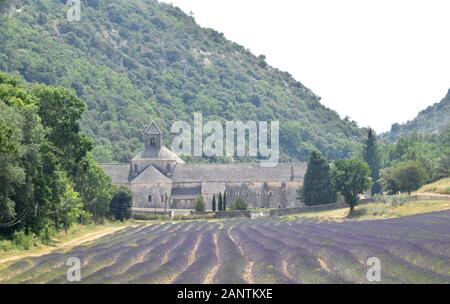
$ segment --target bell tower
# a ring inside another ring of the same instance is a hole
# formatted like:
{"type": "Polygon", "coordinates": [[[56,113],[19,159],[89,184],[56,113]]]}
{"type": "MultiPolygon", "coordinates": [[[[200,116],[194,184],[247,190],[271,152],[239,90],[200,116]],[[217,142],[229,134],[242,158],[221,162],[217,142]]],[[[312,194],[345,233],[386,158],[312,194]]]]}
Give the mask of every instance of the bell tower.
{"type": "Polygon", "coordinates": [[[145,129],[144,134],[144,143],[145,147],[143,153],[142,152],[142,157],[146,157],[151,158],[157,157],[162,146],[162,133],[155,121],[152,121],[149,126],[145,129]]]}

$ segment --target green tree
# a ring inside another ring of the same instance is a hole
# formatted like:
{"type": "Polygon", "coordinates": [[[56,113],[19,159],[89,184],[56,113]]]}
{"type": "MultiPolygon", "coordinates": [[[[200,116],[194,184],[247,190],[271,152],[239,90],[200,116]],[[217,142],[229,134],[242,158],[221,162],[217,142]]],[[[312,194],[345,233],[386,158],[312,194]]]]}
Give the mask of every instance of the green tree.
{"type": "Polygon", "coordinates": [[[408,192],[408,194],[420,188],[424,183],[426,179],[426,173],[424,169],[420,163],[412,161],[407,161],[397,165],[394,174],[394,178],[398,186],[399,191],[404,192],[408,192]]]}
{"type": "Polygon", "coordinates": [[[80,127],[79,122],[85,109],[84,103],[71,92],[66,89],[41,85],[34,85],[32,94],[37,97],[39,106],[39,115],[43,125],[48,131],[48,139],[54,144],[57,149],[55,151],[60,158],[62,166],[72,175],[74,175],[79,164],[86,155],[88,151],[92,150],[92,142],[80,133],[80,127]]]}
{"type": "Polygon", "coordinates": [[[242,198],[238,198],[238,199],[231,203],[230,208],[230,210],[247,210],[248,206],[247,202],[242,198]]]}
{"type": "Polygon", "coordinates": [[[202,195],[200,193],[195,202],[194,208],[196,212],[204,212],[205,210],[205,203],[202,195]]]}
{"type": "Polygon", "coordinates": [[[83,212],[83,203],[78,193],[74,191],[70,185],[67,185],[64,193],[62,197],[63,203],[61,206],[61,222],[66,233],[71,226],[78,221],[83,212]]]}
{"type": "Polygon", "coordinates": [[[435,172],[434,176],[434,180],[438,180],[443,178],[450,177],[450,148],[446,153],[439,158],[437,166],[435,172]]]}
{"type": "Polygon", "coordinates": [[[223,211],[226,211],[227,209],[227,197],[226,193],[227,193],[225,190],[223,197],[223,201],[222,205],[223,211]]]}
{"type": "Polygon", "coordinates": [[[419,189],[424,183],[426,179],[426,171],[419,162],[415,161],[407,161],[398,163],[393,166],[383,169],[381,173],[381,180],[383,188],[389,194],[396,194],[399,192],[408,192],[409,194],[413,191],[419,189]]]}
{"type": "Polygon", "coordinates": [[[222,195],[219,191],[218,206],[218,211],[223,211],[223,202],[222,195]]]}
{"type": "Polygon", "coordinates": [[[393,167],[389,167],[382,169],[380,172],[380,183],[383,191],[390,195],[394,195],[398,193],[400,191],[395,176],[394,171],[395,173],[395,168],[393,167]]]}
{"type": "Polygon", "coordinates": [[[302,196],[306,205],[316,205],[332,203],[336,202],[337,198],[337,194],[333,184],[330,167],[326,158],[321,155],[320,152],[312,151],[309,158],[308,167],[306,172],[302,189],[302,196]]]}
{"type": "Polygon", "coordinates": [[[85,210],[92,214],[95,222],[97,224],[105,217],[109,214],[109,206],[114,190],[111,180],[93,159],[91,155],[88,155],[82,162],[80,171],[78,173],[76,183],[76,189],[81,195],[85,204],[85,210]]]}
{"type": "Polygon", "coordinates": [[[369,166],[364,161],[357,159],[349,159],[347,160],[337,160],[334,164],[332,171],[332,174],[336,188],[344,197],[346,202],[350,207],[350,212],[353,212],[354,208],[358,202],[358,196],[370,188],[371,184],[369,166]]]}
{"type": "Polygon", "coordinates": [[[3,134],[0,151],[0,224],[6,225],[11,222],[13,222],[16,215],[14,196],[19,188],[25,181],[26,172],[20,164],[20,161],[23,154],[22,138],[23,136],[21,128],[23,123],[24,118],[21,114],[19,110],[8,106],[0,100],[0,133],[3,134]]]}
{"type": "Polygon", "coordinates": [[[83,102],[67,90],[43,85],[25,86],[21,79],[0,72],[0,229],[0,235],[11,237],[19,231],[37,235],[49,235],[46,231],[62,228],[66,229],[85,216],[88,212],[94,216],[94,220],[106,216],[112,193],[111,181],[87,153],[91,148],[91,142],[80,131],[79,121],[85,108],[83,102]]]}
{"type": "Polygon", "coordinates": [[[212,205],[212,211],[214,211],[215,213],[216,209],[216,196],[217,195],[213,194],[212,205]]]}
{"type": "Polygon", "coordinates": [[[110,216],[117,220],[123,221],[127,220],[131,217],[132,209],[132,194],[130,190],[126,187],[122,186],[117,188],[111,200],[110,207],[110,216]]]}
{"type": "Polygon", "coordinates": [[[368,164],[371,171],[372,185],[371,190],[372,194],[377,194],[381,192],[381,187],[379,182],[380,174],[380,158],[375,134],[373,130],[369,128],[368,133],[366,144],[364,148],[363,160],[368,164]]]}

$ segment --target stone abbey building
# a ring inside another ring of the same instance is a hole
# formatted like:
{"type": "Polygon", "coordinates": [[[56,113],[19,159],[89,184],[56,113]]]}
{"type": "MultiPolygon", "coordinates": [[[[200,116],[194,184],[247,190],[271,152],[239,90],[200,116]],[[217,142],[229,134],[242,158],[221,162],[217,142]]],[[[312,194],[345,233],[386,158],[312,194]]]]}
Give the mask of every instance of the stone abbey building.
{"type": "Polygon", "coordinates": [[[163,134],[155,122],[151,122],[144,132],[145,149],[134,157],[129,164],[102,164],[105,173],[110,176],[115,185],[127,185],[133,193],[133,208],[142,208],[192,209],[195,201],[199,194],[202,194],[206,204],[206,209],[211,209],[213,195],[226,192],[228,204],[240,197],[245,199],[250,207],[273,208],[280,208],[293,207],[301,205],[297,198],[297,190],[302,184],[307,164],[298,162],[292,163],[280,163],[274,167],[262,167],[257,163],[187,164],[174,153],[163,145],[162,138],[163,134]]]}

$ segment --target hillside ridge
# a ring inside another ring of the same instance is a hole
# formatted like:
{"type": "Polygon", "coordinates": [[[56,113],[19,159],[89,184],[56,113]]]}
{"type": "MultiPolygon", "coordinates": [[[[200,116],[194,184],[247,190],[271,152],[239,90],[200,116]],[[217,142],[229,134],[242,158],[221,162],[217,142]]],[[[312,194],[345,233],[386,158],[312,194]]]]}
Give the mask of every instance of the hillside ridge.
{"type": "MultiPolygon", "coordinates": [[[[280,121],[281,160],[306,160],[310,150],[318,149],[331,159],[347,157],[359,150],[364,139],[365,131],[352,122],[340,118],[338,114],[320,103],[320,98],[289,74],[267,65],[264,55],[256,56],[244,47],[226,39],[222,33],[198,26],[193,17],[170,5],[151,0],[89,0],[83,1],[80,23],[66,20],[68,6],[62,1],[23,0],[15,2],[17,9],[0,14],[0,70],[21,75],[27,82],[39,82],[71,88],[86,104],[88,110],[83,119],[83,131],[97,140],[94,151],[96,159],[102,162],[127,162],[142,146],[142,130],[154,118],[165,133],[169,133],[171,123],[177,120],[193,121],[192,112],[201,112],[205,119],[230,120],[280,121]]],[[[219,158],[210,161],[224,161],[219,158]]]]}

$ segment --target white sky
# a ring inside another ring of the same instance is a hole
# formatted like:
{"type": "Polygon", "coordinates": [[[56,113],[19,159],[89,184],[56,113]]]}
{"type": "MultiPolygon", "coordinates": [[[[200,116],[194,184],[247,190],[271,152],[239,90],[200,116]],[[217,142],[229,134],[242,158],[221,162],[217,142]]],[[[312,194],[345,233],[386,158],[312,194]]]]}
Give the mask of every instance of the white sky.
{"type": "Polygon", "coordinates": [[[450,1],[445,0],[260,0],[162,0],[180,7],[186,12],[193,12],[197,23],[224,33],[227,38],[244,46],[257,55],[264,54],[269,64],[282,70],[287,71],[322,98],[321,102],[336,111],[343,117],[348,115],[361,126],[370,126],[379,132],[389,130],[393,122],[404,122],[415,117],[419,111],[442,99],[450,87],[450,1]]]}

